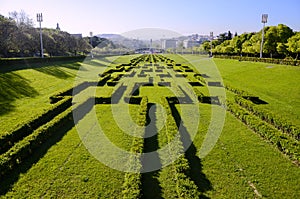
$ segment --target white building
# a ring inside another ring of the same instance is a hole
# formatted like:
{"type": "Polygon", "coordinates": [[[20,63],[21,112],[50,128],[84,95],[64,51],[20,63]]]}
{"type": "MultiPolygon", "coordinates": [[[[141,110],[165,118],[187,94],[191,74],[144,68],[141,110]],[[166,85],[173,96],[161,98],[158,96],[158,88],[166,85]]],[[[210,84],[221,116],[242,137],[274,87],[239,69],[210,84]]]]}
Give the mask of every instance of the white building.
{"type": "Polygon", "coordinates": [[[173,39],[163,39],[162,42],[162,49],[164,49],[164,50],[172,48],[173,49],[177,47],[177,40],[173,39]]]}
{"type": "Polygon", "coordinates": [[[195,46],[199,45],[199,42],[194,40],[184,40],[183,42],[183,46],[186,48],[193,48],[191,47],[195,46]]]}

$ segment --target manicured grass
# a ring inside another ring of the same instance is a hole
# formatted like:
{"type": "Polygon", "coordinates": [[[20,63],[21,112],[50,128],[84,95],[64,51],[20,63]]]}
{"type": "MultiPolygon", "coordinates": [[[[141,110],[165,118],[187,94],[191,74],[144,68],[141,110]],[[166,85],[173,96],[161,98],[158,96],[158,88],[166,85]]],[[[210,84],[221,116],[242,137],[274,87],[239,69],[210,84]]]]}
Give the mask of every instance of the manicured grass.
{"type": "Polygon", "coordinates": [[[296,124],[300,125],[300,89],[299,85],[300,73],[300,67],[264,63],[240,62],[236,60],[214,59],[215,64],[217,65],[222,75],[224,82],[237,88],[245,90],[259,97],[268,103],[267,105],[263,105],[266,109],[270,110],[279,115],[286,118],[296,124]]]}
{"type": "MultiPolygon", "coordinates": [[[[274,147],[263,140],[256,134],[250,130],[240,122],[235,119],[229,112],[226,117],[226,122],[221,135],[215,147],[208,156],[202,160],[203,170],[213,187],[213,189],[208,191],[206,195],[212,198],[232,198],[259,197],[254,193],[254,189],[250,185],[251,182],[263,197],[274,198],[297,198],[300,194],[298,187],[300,174],[299,167],[291,163],[289,159],[283,155],[274,147]]],[[[198,149],[200,143],[196,137],[194,142],[198,149]]]]}
{"type": "MultiPolygon", "coordinates": [[[[24,67],[25,69],[3,73],[0,73],[0,120],[0,134],[13,128],[22,121],[30,120],[30,115],[37,115],[50,106],[49,97],[57,93],[61,90],[73,87],[75,82],[74,80],[77,74],[78,69],[81,68],[81,74],[97,74],[102,72],[107,68],[123,62],[127,63],[129,59],[128,57],[123,58],[115,57],[107,57],[93,60],[87,60],[83,62],[59,62],[39,64],[34,64],[24,67]]],[[[80,78],[76,82],[80,82],[80,78]]],[[[84,76],[82,79],[86,80],[84,76]]]]}
{"type": "MultiPolygon", "coordinates": [[[[21,198],[30,195],[30,197],[43,197],[96,198],[120,198],[124,177],[124,173],[110,168],[100,162],[91,155],[82,142],[78,135],[76,128],[74,127],[55,145],[51,147],[43,157],[27,171],[25,175],[21,175],[17,182],[13,186],[12,190],[7,193],[4,197],[12,197],[21,198]]],[[[97,105],[95,107],[99,122],[109,140],[119,147],[127,150],[131,149],[132,137],[124,133],[111,118],[112,118],[110,105],[97,105]]],[[[93,125],[90,114],[88,114],[84,121],[87,128],[91,128],[90,133],[94,132],[93,125]]],[[[137,112],[135,111],[132,117],[137,117],[137,112]]],[[[110,154],[108,150],[106,154],[110,154]]],[[[134,109],[137,107],[130,107],[134,109]]]]}
{"type": "MultiPolygon", "coordinates": [[[[299,167],[294,164],[274,146],[263,139],[228,112],[225,115],[225,124],[221,134],[215,146],[208,155],[200,159],[200,151],[211,121],[212,108],[223,109],[217,105],[199,103],[200,117],[198,131],[191,146],[184,154],[189,167],[188,172],[180,172],[180,167],[178,176],[189,181],[189,185],[195,184],[197,190],[201,195],[210,198],[257,198],[261,197],[276,198],[300,198],[299,183],[300,176],[299,167]]],[[[62,130],[62,138],[54,141],[43,152],[37,152],[26,162],[23,170],[16,174],[12,174],[14,180],[6,179],[0,183],[1,191],[5,193],[0,198],[50,197],[69,198],[121,198],[125,173],[110,168],[93,157],[89,152],[91,146],[85,146],[82,140],[91,139],[99,133],[95,127],[98,123],[111,143],[123,150],[130,151],[133,143],[133,137],[122,130],[118,123],[129,123],[125,116],[123,120],[117,120],[112,111],[112,106],[121,106],[117,104],[99,104],[94,106],[97,119],[95,123],[92,119],[93,115],[89,113],[79,122],[87,134],[78,133],[76,128],[62,130]]],[[[299,116],[297,111],[299,107],[297,103],[292,105],[294,109],[288,109],[288,97],[277,98],[277,91],[291,96],[291,100],[296,100],[298,95],[296,85],[284,90],[287,79],[297,70],[292,67],[281,66],[267,67],[262,64],[217,59],[213,61],[204,57],[189,55],[183,57],[175,55],[165,55],[178,62],[196,69],[201,74],[206,74],[206,82],[216,82],[221,81],[218,72],[213,67],[217,66],[225,83],[254,94],[269,103],[263,106],[277,114],[281,115],[296,123],[292,116],[299,116]],[[255,75],[258,71],[261,78],[270,75],[275,75],[277,80],[269,79],[269,84],[274,84],[274,87],[267,85],[255,75]],[[277,107],[281,102],[284,107],[277,107]],[[287,90],[295,92],[290,95],[287,90]],[[280,113],[285,110],[289,110],[284,114],[280,113]],[[283,77],[276,74],[283,73],[283,77]],[[253,77],[256,82],[252,82],[253,77]]],[[[72,86],[77,70],[60,65],[43,67],[47,72],[35,69],[28,69],[1,74],[8,83],[9,75],[15,76],[16,72],[22,80],[22,84],[28,83],[29,90],[35,89],[36,93],[15,91],[17,97],[13,97],[13,103],[20,103],[19,107],[12,109],[1,115],[1,122],[7,124],[3,129],[10,127],[32,114],[36,114],[49,105],[49,97],[59,91],[72,86]],[[29,112],[33,105],[40,106],[39,109],[29,112]],[[62,73],[65,77],[59,78],[55,73],[62,73]],[[18,94],[26,96],[18,99],[18,94]],[[9,120],[14,114],[16,119],[9,120]]],[[[180,191],[184,191],[182,183],[178,189],[173,169],[177,166],[178,162],[157,171],[141,175],[141,191],[143,198],[172,198],[177,197],[180,191]]],[[[154,151],[165,146],[168,142],[166,135],[175,136],[168,131],[174,125],[174,120],[178,123],[182,109],[190,105],[173,105],[177,110],[179,115],[173,111],[168,117],[169,121],[167,125],[162,124],[162,114],[160,106],[156,106],[153,120],[155,128],[146,128],[145,133],[152,133],[153,129],[158,131],[156,135],[144,141],[144,152],[154,151]]],[[[174,96],[169,87],[155,86],[142,86],[139,91],[139,96],[148,96],[149,105],[160,104],[162,96],[174,96]]],[[[83,66],[81,80],[103,72],[108,64],[116,57],[109,57],[77,64],[83,66]]],[[[96,89],[96,97],[109,97],[115,88],[107,86],[87,88],[82,94],[90,95],[89,90],[96,89]]],[[[98,144],[102,147],[100,153],[113,161],[120,163],[111,152],[105,140],[100,140],[98,144]]],[[[129,106],[130,115],[133,121],[138,122],[139,112],[139,105],[125,104],[129,106]]],[[[221,87],[210,88],[198,86],[196,88],[206,95],[221,93],[221,87]]],[[[184,118],[181,118],[187,134],[193,124],[195,116],[191,114],[184,118]]],[[[127,62],[138,55],[118,57],[111,66],[115,66],[127,62]]],[[[179,82],[170,78],[164,78],[164,82],[171,82],[172,86],[179,82]]],[[[133,77],[130,81],[135,82],[149,79],[133,77]]],[[[194,82],[198,80],[188,73],[188,81],[194,82]]],[[[6,83],[7,95],[14,96],[6,83]]],[[[233,94],[227,91],[227,97],[232,98],[233,94]]],[[[155,76],[154,83],[161,80],[155,76]]],[[[82,100],[90,96],[85,96],[77,100],[82,100]]],[[[293,77],[291,82],[295,83],[293,77]]]]}

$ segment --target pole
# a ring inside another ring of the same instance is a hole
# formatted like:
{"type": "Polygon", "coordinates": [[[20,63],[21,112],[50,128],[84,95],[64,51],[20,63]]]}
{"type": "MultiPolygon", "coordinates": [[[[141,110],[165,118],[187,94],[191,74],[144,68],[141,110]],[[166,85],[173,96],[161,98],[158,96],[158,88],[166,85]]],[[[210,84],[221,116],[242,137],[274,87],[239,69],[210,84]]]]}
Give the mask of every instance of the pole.
{"type": "Polygon", "coordinates": [[[264,33],[265,23],[267,23],[268,15],[269,14],[262,14],[262,20],[263,26],[262,33],[262,37],[260,49],[260,58],[264,57],[263,56],[263,47],[264,37],[264,33]]]}
{"type": "Polygon", "coordinates": [[[90,32],[90,43],[92,47],[91,52],[91,57],[93,60],[93,55],[92,51],[93,47],[92,44],[92,40],[93,32],[90,32]]]}
{"type": "Polygon", "coordinates": [[[44,58],[43,45],[42,34],[41,21],[40,23],[40,38],[41,52],[41,57],[44,58]]]}
{"type": "Polygon", "coordinates": [[[264,57],[263,56],[263,47],[264,37],[264,33],[265,23],[263,23],[262,36],[261,44],[260,49],[260,58],[264,57]]]}
{"type": "Polygon", "coordinates": [[[210,57],[212,57],[212,44],[213,36],[213,32],[210,32],[211,41],[210,44],[211,49],[210,53],[210,57]]]}
{"type": "Polygon", "coordinates": [[[42,13],[38,13],[37,16],[37,21],[39,22],[40,28],[40,43],[41,53],[41,57],[44,58],[43,46],[42,33],[41,23],[43,20],[43,18],[42,13]]]}

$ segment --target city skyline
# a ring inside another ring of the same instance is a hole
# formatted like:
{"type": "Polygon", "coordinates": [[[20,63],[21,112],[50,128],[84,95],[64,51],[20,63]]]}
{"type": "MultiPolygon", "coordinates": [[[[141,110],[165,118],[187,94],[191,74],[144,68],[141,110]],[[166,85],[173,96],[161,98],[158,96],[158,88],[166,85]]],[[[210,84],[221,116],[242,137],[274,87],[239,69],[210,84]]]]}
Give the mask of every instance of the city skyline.
{"type": "Polygon", "coordinates": [[[300,24],[298,21],[300,17],[300,2],[295,0],[288,0],[283,2],[267,0],[265,1],[237,1],[239,0],[225,1],[218,0],[212,1],[198,1],[194,0],[184,1],[162,1],[154,0],[150,2],[142,0],[121,1],[121,0],[102,1],[90,0],[73,2],[68,0],[64,1],[42,1],[30,0],[26,1],[14,0],[0,0],[0,14],[8,17],[8,12],[24,10],[34,22],[37,28],[36,13],[43,13],[44,19],[41,26],[49,28],[56,28],[56,24],[59,23],[61,30],[74,34],[81,33],[86,37],[91,32],[98,34],[108,33],[119,34],[131,32],[138,29],[162,29],[178,33],[182,35],[190,35],[195,33],[204,35],[208,35],[212,31],[215,35],[229,31],[240,34],[247,32],[257,32],[262,28],[261,15],[265,13],[269,15],[267,26],[275,26],[279,24],[284,24],[296,31],[300,31],[300,24]]]}

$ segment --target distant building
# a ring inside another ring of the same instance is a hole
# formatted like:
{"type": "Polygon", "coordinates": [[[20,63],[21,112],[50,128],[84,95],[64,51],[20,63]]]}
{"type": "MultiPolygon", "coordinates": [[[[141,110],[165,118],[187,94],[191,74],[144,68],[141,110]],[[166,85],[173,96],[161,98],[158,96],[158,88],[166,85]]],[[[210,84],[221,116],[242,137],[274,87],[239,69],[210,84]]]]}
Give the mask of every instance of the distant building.
{"type": "Polygon", "coordinates": [[[173,48],[173,49],[177,47],[177,40],[175,39],[163,39],[162,42],[162,49],[166,49],[164,50],[168,49],[173,48]]]}
{"type": "Polygon", "coordinates": [[[59,26],[59,23],[57,23],[57,25],[56,30],[60,31],[61,30],[59,26]]]}
{"type": "Polygon", "coordinates": [[[81,39],[82,38],[82,34],[71,34],[71,36],[81,39]]]}
{"type": "Polygon", "coordinates": [[[199,45],[199,42],[194,40],[184,40],[183,42],[183,46],[186,48],[193,48],[191,47],[195,46],[199,45]]]}

